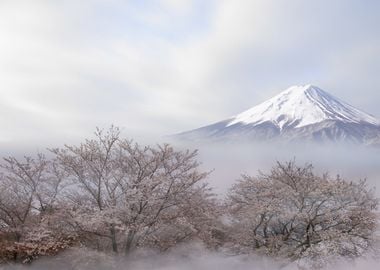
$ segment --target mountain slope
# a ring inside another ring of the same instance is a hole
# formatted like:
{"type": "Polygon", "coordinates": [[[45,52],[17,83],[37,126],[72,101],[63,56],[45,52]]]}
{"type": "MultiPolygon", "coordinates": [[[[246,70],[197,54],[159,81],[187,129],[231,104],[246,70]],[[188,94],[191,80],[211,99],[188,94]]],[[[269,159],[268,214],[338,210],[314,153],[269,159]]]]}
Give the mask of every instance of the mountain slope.
{"type": "Polygon", "coordinates": [[[356,108],[313,85],[304,85],[302,86],[292,86],[274,97],[250,109],[230,118],[208,126],[186,132],[176,135],[177,138],[191,140],[274,140],[278,139],[290,141],[307,140],[311,140],[320,142],[329,141],[347,141],[357,143],[370,144],[380,138],[380,121],[374,117],[356,108]]]}

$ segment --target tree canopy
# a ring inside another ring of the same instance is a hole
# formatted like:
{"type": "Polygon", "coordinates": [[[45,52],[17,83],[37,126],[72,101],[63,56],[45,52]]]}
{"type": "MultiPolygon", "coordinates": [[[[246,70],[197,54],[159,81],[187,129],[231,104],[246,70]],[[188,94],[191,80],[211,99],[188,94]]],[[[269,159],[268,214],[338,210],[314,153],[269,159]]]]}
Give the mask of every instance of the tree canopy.
{"type": "Polygon", "coordinates": [[[262,173],[256,177],[245,175],[230,189],[227,204],[233,225],[231,229],[235,245],[239,252],[261,252],[267,255],[285,257],[294,260],[310,259],[315,263],[324,263],[328,258],[339,257],[357,258],[373,247],[377,222],[376,210],[378,205],[378,200],[374,195],[373,190],[367,188],[366,181],[352,182],[345,181],[338,176],[332,179],[328,174],[317,175],[313,172],[313,168],[310,164],[300,167],[292,161],[285,163],[279,163],[267,174],[262,173]]]}

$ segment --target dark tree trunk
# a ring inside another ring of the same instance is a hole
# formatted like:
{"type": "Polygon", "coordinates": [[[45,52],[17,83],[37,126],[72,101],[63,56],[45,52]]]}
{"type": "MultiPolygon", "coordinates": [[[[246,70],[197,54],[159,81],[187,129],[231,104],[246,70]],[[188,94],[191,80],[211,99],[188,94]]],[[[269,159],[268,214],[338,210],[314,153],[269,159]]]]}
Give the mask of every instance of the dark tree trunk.
{"type": "Polygon", "coordinates": [[[126,241],[125,249],[125,253],[128,254],[130,251],[132,247],[133,242],[135,237],[136,232],[134,230],[130,230],[128,233],[126,241]]]}
{"type": "Polygon", "coordinates": [[[110,230],[111,235],[112,249],[114,253],[118,253],[118,247],[116,237],[116,233],[115,226],[116,225],[112,224],[110,230]]]}

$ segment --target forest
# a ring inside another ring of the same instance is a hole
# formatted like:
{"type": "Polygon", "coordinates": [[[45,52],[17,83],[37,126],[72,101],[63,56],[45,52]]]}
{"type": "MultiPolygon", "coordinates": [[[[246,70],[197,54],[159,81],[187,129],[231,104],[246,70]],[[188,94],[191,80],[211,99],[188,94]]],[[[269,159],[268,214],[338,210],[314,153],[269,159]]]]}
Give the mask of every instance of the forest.
{"type": "Polygon", "coordinates": [[[316,174],[311,164],[298,165],[296,161],[276,162],[268,172],[260,172],[254,176],[242,174],[225,196],[218,196],[206,181],[211,172],[201,170],[197,151],[179,150],[168,144],[142,145],[123,137],[117,126],[105,130],[97,129],[93,138],[88,139],[77,145],[67,145],[23,158],[5,157],[1,163],[0,188],[0,264],[32,264],[39,259],[58,255],[69,250],[89,250],[103,254],[128,258],[133,252],[149,249],[164,254],[186,243],[198,243],[207,250],[220,252],[229,256],[260,256],[282,261],[285,265],[293,263],[308,268],[316,269],[325,267],[339,258],[353,260],[369,254],[377,254],[378,199],[365,180],[347,180],[327,174],[316,174]]]}

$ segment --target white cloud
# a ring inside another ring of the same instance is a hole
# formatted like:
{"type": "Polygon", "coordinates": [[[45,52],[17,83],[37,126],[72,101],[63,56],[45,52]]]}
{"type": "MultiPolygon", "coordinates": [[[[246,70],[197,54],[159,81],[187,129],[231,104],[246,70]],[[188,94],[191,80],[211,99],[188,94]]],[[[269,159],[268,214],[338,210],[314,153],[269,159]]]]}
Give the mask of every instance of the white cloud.
{"type": "Polygon", "coordinates": [[[149,133],[160,136],[216,121],[254,105],[291,84],[311,82],[321,86],[352,103],[379,116],[376,101],[380,80],[376,74],[379,64],[379,33],[376,9],[380,6],[374,1],[365,5],[354,1],[322,1],[307,3],[298,0],[290,1],[226,1],[179,1],[163,0],[155,3],[114,0],[100,1],[2,1],[0,12],[0,91],[3,116],[0,121],[4,131],[2,136],[15,141],[26,138],[41,141],[41,129],[46,139],[64,132],[77,134],[88,133],[97,125],[117,124],[123,126],[131,133],[149,133]],[[360,89],[363,94],[356,100],[356,90],[360,89]]]}

